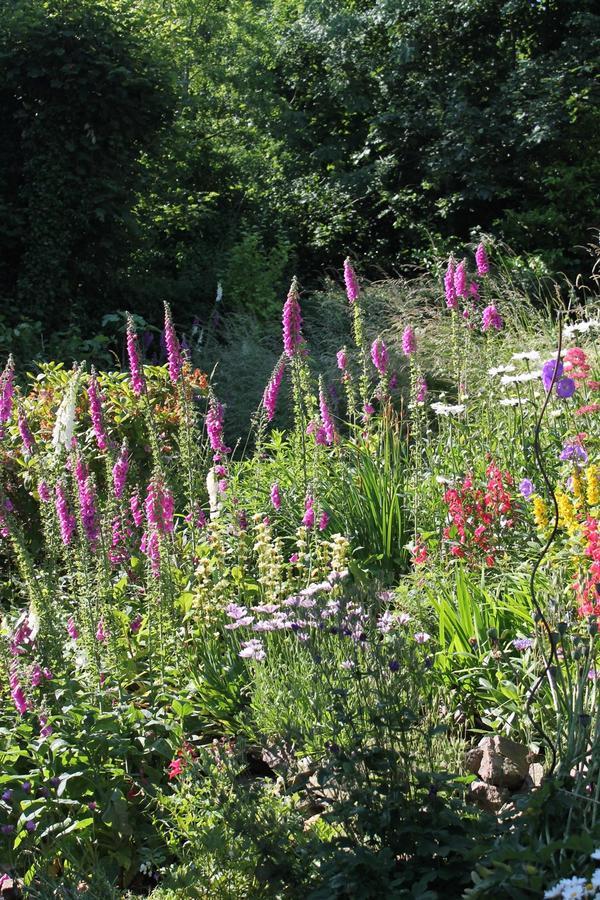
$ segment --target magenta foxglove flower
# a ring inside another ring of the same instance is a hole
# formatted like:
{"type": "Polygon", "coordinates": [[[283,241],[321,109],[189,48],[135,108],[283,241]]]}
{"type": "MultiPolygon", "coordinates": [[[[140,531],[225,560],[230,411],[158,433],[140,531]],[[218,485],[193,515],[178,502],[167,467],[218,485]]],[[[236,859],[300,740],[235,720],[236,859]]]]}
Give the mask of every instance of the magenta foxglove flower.
{"type": "Polygon", "coordinates": [[[457,297],[463,298],[467,296],[467,284],[466,261],[463,259],[457,266],[454,275],[454,289],[457,297]]]}
{"type": "Polygon", "coordinates": [[[78,491],[81,521],[84,533],[93,548],[95,548],[100,535],[96,505],[96,497],[93,479],[88,475],[86,466],[81,457],[78,457],[76,465],[76,479],[78,486],[78,491]]]}
{"type": "Polygon", "coordinates": [[[154,475],[148,486],[145,504],[146,518],[150,530],[164,535],[173,532],[174,525],[173,521],[174,511],[174,505],[173,496],[164,485],[159,477],[154,475]]]}
{"type": "Polygon", "coordinates": [[[134,393],[138,397],[142,395],[145,389],[146,385],[141,358],[138,338],[132,317],[128,313],[127,318],[127,335],[126,339],[132,389],[134,393]]]}
{"type": "Polygon", "coordinates": [[[285,366],[284,361],[281,360],[272,375],[264,391],[263,398],[263,406],[267,414],[268,421],[272,421],[275,415],[277,401],[283,377],[285,366]]]}
{"type": "Polygon", "coordinates": [[[34,439],[23,411],[20,407],[19,409],[18,414],[18,426],[25,454],[29,455],[32,453],[34,446],[34,439]]]}
{"type": "Polygon", "coordinates": [[[314,501],[312,495],[307,495],[305,502],[305,512],[302,521],[302,525],[308,528],[312,528],[315,524],[315,520],[314,501]]]}
{"type": "Polygon", "coordinates": [[[482,318],[482,329],[485,333],[491,329],[500,330],[503,328],[503,318],[493,304],[489,304],[483,311],[482,318]]]}
{"type": "Polygon", "coordinates": [[[0,425],[6,424],[9,420],[11,415],[14,395],[14,364],[12,355],[10,355],[5,368],[0,376],[0,425]]]}
{"type": "Polygon", "coordinates": [[[355,303],[359,296],[359,287],[357,278],[349,257],[344,262],[344,278],[346,289],[347,297],[351,305],[355,303]]]}
{"type": "Polygon", "coordinates": [[[212,398],[206,417],[206,428],[211,448],[217,453],[227,452],[223,442],[223,430],[224,412],[222,404],[216,400],[212,398]]]}
{"type": "Polygon", "coordinates": [[[70,511],[63,484],[60,482],[56,485],[55,492],[55,506],[62,540],[64,545],[67,546],[71,543],[76,524],[75,516],[70,511]]]}
{"type": "Polygon", "coordinates": [[[105,627],[102,617],[98,622],[97,628],[95,636],[97,641],[101,643],[105,642],[107,638],[108,634],[105,627]]]}
{"type": "Polygon", "coordinates": [[[121,447],[120,453],[112,470],[113,486],[115,496],[118,500],[123,496],[129,464],[126,440],[121,447]]]}
{"type": "Polygon", "coordinates": [[[130,499],[130,508],[133,520],[136,527],[140,527],[143,522],[143,512],[140,500],[139,492],[136,488],[130,499]]]}
{"type": "Polygon", "coordinates": [[[423,376],[420,376],[417,382],[416,389],[416,401],[420,403],[424,402],[426,396],[428,391],[426,380],[423,376]]]}
{"type": "Polygon", "coordinates": [[[143,623],[143,619],[141,615],[137,614],[131,621],[129,626],[132,633],[136,634],[140,629],[143,623]]]}
{"type": "Polygon", "coordinates": [[[69,635],[73,640],[78,640],[79,634],[73,615],[68,619],[67,626],[67,631],[69,635]]]}
{"type": "Polygon", "coordinates": [[[270,500],[272,505],[275,510],[280,510],[282,503],[279,486],[277,482],[272,484],[270,492],[270,500]]]}
{"type": "Polygon", "coordinates": [[[450,257],[444,279],[444,283],[446,302],[447,308],[454,310],[458,309],[458,301],[455,286],[455,268],[453,259],[450,257]]]}
{"type": "Polygon", "coordinates": [[[369,402],[365,402],[363,408],[363,421],[367,422],[375,412],[375,407],[369,402]]]}
{"type": "Polygon", "coordinates": [[[41,502],[46,503],[50,502],[51,498],[50,490],[46,482],[43,480],[38,483],[38,491],[39,497],[41,502]]]}
{"type": "Polygon", "coordinates": [[[302,325],[302,321],[297,280],[294,276],[283,310],[282,318],[283,332],[283,343],[285,355],[291,358],[296,355],[302,344],[303,340],[301,331],[302,325]]]}
{"type": "Polygon", "coordinates": [[[88,397],[93,430],[99,450],[104,452],[108,447],[108,439],[104,429],[101,397],[95,372],[93,369],[87,390],[88,397]]]}
{"type": "Polygon", "coordinates": [[[165,343],[167,352],[168,370],[170,379],[173,384],[177,383],[182,370],[182,357],[181,348],[175,330],[169,305],[165,301],[164,306],[165,315],[164,322],[165,343]]]}
{"type": "Polygon", "coordinates": [[[417,348],[415,332],[411,326],[407,326],[404,330],[402,338],[402,348],[404,355],[408,357],[416,353],[417,348]]]}
{"type": "Polygon", "coordinates": [[[328,406],[324,390],[321,388],[319,392],[319,402],[323,434],[324,440],[326,444],[331,445],[337,442],[337,435],[333,420],[328,406]]]}
{"type": "Polygon", "coordinates": [[[337,363],[338,368],[342,371],[346,371],[348,363],[347,357],[347,353],[345,348],[338,351],[336,355],[337,363]]]}
{"type": "Polygon", "coordinates": [[[51,735],[53,731],[52,727],[48,723],[48,717],[42,714],[39,716],[40,732],[40,737],[45,738],[51,735]]]}
{"type": "Polygon", "coordinates": [[[489,272],[489,263],[485,246],[481,241],[476,250],[475,256],[478,274],[481,276],[486,276],[489,272]]]}
{"type": "Polygon", "coordinates": [[[371,348],[371,358],[374,366],[381,376],[385,375],[389,360],[389,356],[387,348],[384,342],[381,338],[378,338],[373,341],[371,348]]]}
{"type": "Polygon", "coordinates": [[[329,516],[327,512],[323,511],[319,520],[319,524],[318,526],[320,531],[324,531],[327,527],[329,522],[329,516]]]}
{"type": "Polygon", "coordinates": [[[19,681],[18,669],[12,668],[9,677],[9,682],[11,690],[11,696],[18,713],[22,716],[27,710],[29,705],[27,701],[19,681]]]}

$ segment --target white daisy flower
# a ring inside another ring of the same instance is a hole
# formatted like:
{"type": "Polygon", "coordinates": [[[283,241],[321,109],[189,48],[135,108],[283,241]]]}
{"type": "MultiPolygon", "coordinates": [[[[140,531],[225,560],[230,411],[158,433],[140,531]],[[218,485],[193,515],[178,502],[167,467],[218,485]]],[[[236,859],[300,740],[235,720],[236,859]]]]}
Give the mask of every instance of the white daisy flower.
{"type": "Polygon", "coordinates": [[[492,377],[500,374],[508,372],[512,372],[516,370],[514,365],[508,364],[507,365],[503,365],[493,368],[488,369],[488,375],[492,376],[492,377]]]}
{"type": "Polygon", "coordinates": [[[531,351],[525,351],[513,354],[511,358],[517,361],[536,361],[540,359],[540,353],[535,350],[531,351]]]}
{"type": "Polygon", "coordinates": [[[465,404],[449,405],[437,402],[431,404],[431,408],[437,415],[446,416],[458,415],[464,412],[466,408],[465,404]]]}

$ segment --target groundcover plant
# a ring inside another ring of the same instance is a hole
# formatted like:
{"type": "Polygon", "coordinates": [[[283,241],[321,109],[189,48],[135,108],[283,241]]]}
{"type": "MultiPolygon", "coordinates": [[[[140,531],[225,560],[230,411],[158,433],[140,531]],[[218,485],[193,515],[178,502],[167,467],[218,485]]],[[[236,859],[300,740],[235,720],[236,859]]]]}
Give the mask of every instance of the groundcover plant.
{"type": "Polygon", "coordinates": [[[164,324],[165,366],[144,365],[142,341],[130,316],[125,337],[129,371],[97,372],[85,366],[42,365],[36,375],[20,375],[9,358],[0,378],[0,534],[2,619],[0,665],[0,884],[5,896],[92,897],[343,898],[596,897],[600,810],[597,621],[600,614],[600,310],[592,299],[552,316],[497,273],[481,243],[469,259],[450,259],[422,302],[398,303],[391,320],[376,319],[350,259],[343,265],[349,341],[337,351],[337,382],[320,376],[304,336],[301,287],[294,279],[283,307],[282,349],[244,445],[227,446],[227,401],[179,342],[167,305],[164,324]],[[498,750],[486,777],[480,767],[484,738],[498,750]],[[282,404],[293,411],[291,428],[273,427],[282,404]]]}

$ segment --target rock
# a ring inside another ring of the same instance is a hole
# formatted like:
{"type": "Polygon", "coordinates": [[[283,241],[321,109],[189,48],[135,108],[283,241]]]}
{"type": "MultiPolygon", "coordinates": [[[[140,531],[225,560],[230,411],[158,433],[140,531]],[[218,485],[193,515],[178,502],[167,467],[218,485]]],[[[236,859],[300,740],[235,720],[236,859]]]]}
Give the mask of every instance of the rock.
{"type": "Polygon", "coordinates": [[[480,742],[477,749],[482,749],[482,758],[477,773],[483,782],[502,788],[507,788],[514,791],[522,786],[529,774],[528,753],[527,748],[504,737],[497,735],[483,738],[480,742]]]}
{"type": "Polygon", "coordinates": [[[510,800],[510,793],[507,788],[500,788],[494,785],[486,783],[482,781],[475,781],[470,786],[470,796],[479,807],[485,811],[495,814],[510,800]]]}
{"type": "Polygon", "coordinates": [[[538,788],[541,784],[543,779],[544,772],[543,765],[539,763],[532,763],[529,767],[529,777],[533,786],[538,788]]]}
{"type": "Polygon", "coordinates": [[[468,772],[472,774],[478,774],[479,769],[483,756],[483,749],[478,747],[470,750],[465,754],[465,766],[468,772]]]}

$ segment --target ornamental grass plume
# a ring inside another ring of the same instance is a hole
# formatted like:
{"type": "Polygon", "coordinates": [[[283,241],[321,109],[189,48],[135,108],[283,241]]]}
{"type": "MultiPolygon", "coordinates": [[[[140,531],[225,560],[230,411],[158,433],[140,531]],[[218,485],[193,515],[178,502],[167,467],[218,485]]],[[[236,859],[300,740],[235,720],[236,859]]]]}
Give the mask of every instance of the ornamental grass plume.
{"type": "Polygon", "coordinates": [[[416,336],[414,330],[411,326],[407,326],[404,330],[402,338],[402,350],[405,356],[409,357],[417,352],[416,336]]]}
{"type": "Polygon", "coordinates": [[[444,285],[446,302],[447,308],[454,310],[458,310],[458,301],[455,286],[455,267],[453,258],[450,256],[448,263],[446,272],[444,278],[444,285]]]}
{"type": "Polygon", "coordinates": [[[131,315],[127,312],[127,332],[126,339],[127,349],[131,379],[131,384],[134,395],[138,397],[144,393],[146,386],[138,338],[133,319],[131,315]]]}
{"type": "Polygon", "coordinates": [[[10,355],[4,370],[0,376],[0,425],[6,424],[10,419],[12,411],[14,392],[14,363],[12,355],[10,355]]]}
{"type": "Polygon", "coordinates": [[[359,286],[357,278],[349,257],[347,257],[344,262],[344,279],[346,288],[346,292],[349,303],[353,305],[359,297],[359,286]]]}
{"type": "Polygon", "coordinates": [[[164,333],[169,375],[170,379],[173,384],[177,383],[182,371],[182,354],[181,347],[176,334],[169,305],[165,301],[164,306],[164,333]]]}
{"type": "Polygon", "coordinates": [[[493,329],[498,331],[502,329],[504,324],[502,317],[494,305],[490,304],[483,310],[482,317],[482,331],[486,332],[493,329]]]}
{"type": "Polygon", "coordinates": [[[371,357],[373,364],[381,376],[385,375],[389,360],[389,355],[388,350],[384,342],[381,338],[378,338],[373,341],[371,348],[371,357]]]}
{"type": "Polygon", "coordinates": [[[87,394],[89,402],[93,430],[99,450],[104,452],[108,447],[108,439],[103,424],[102,403],[96,373],[93,368],[87,390],[87,394]]]}
{"type": "Polygon", "coordinates": [[[298,281],[294,275],[288,295],[283,308],[282,320],[284,353],[289,358],[293,358],[298,352],[303,343],[303,339],[301,330],[302,326],[301,307],[300,309],[299,298],[298,281]]]}
{"type": "Polygon", "coordinates": [[[489,262],[485,246],[483,242],[480,242],[475,252],[475,256],[477,271],[480,276],[486,276],[489,272],[489,262]]]}
{"type": "Polygon", "coordinates": [[[264,391],[262,403],[267,415],[268,422],[272,421],[275,415],[277,401],[285,369],[285,361],[281,359],[274,370],[264,391]]]}

